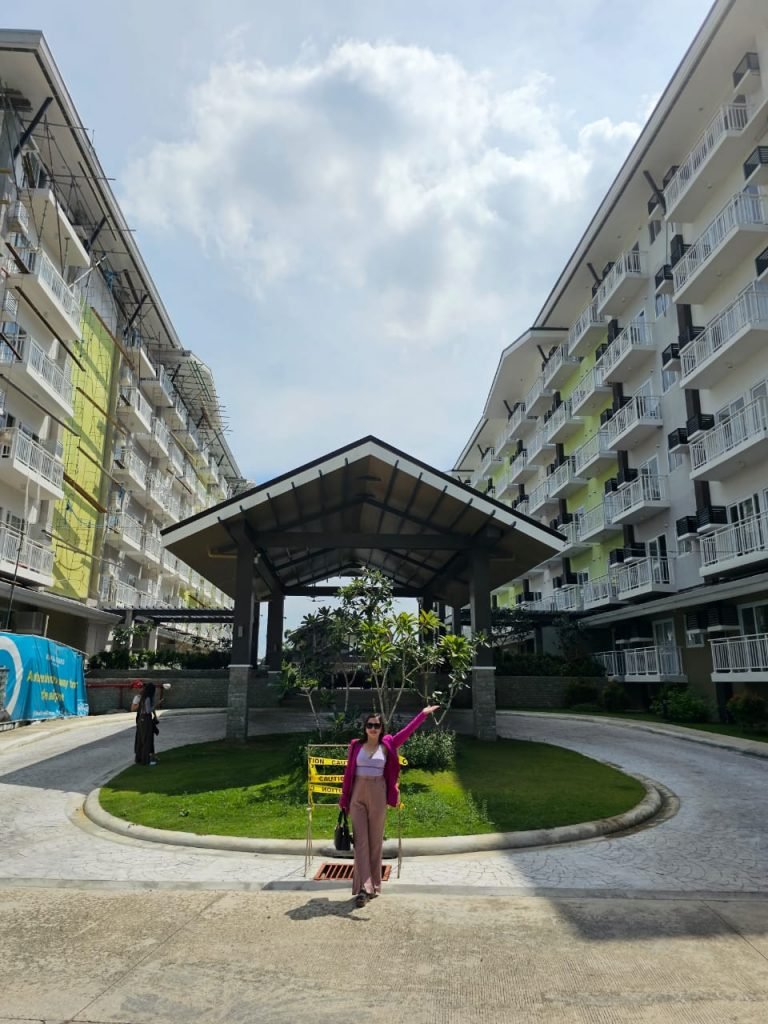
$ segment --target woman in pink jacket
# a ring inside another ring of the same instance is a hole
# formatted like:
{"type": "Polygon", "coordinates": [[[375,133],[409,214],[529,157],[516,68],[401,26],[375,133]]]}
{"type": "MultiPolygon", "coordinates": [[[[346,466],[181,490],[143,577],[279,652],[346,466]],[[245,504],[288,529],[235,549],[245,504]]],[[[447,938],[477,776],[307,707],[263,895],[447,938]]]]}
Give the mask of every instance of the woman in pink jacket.
{"type": "Polygon", "coordinates": [[[381,866],[386,806],[397,807],[399,800],[398,782],[400,767],[397,751],[407,740],[439,706],[428,706],[395,735],[383,734],[382,715],[370,712],[365,718],[363,738],[350,741],[339,806],[351,816],[354,836],[354,858],[353,891],[356,897],[356,906],[361,907],[381,893],[381,866]]]}

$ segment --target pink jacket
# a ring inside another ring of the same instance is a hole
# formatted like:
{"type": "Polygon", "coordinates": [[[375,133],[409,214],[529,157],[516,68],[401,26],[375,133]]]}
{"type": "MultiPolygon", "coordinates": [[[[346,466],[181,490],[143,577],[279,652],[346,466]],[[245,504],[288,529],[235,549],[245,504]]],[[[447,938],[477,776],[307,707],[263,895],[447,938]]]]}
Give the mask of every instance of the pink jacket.
{"type": "MultiPolygon", "coordinates": [[[[399,792],[398,783],[400,767],[397,751],[426,719],[427,715],[423,710],[395,735],[387,734],[381,737],[381,742],[387,753],[384,774],[387,804],[395,808],[399,801],[399,792]]],[[[342,789],[339,805],[345,812],[349,811],[355,776],[357,755],[363,740],[355,739],[350,742],[347,762],[344,773],[342,789]]]]}

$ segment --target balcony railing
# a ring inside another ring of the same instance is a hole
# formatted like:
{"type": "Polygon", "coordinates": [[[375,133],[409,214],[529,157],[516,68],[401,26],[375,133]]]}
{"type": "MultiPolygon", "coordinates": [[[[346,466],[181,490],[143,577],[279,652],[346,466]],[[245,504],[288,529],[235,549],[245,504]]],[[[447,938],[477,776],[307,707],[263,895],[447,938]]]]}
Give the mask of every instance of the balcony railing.
{"type": "Polygon", "coordinates": [[[673,578],[671,564],[667,558],[651,557],[618,566],[615,571],[617,590],[620,598],[630,597],[637,593],[645,592],[659,586],[672,586],[673,578]]]}
{"type": "Polygon", "coordinates": [[[739,228],[760,225],[768,228],[768,205],[764,196],[740,193],[731,198],[702,234],[673,268],[674,292],[678,293],[701,267],[714,256],[729,236],[739,228]]]}
{"type": "Polygon", "coordinates": [[[594,399],[592,404],[596,404],[595,400],[602,397],[599,393],[599,388],[606,388],[606,393],[610,393],[610,387],[605,384],[604,375],[604,368],[599,362],[579,379],[570,397],[573,410],[577,412],[589,399],[594,399]]]}
{"type": "Polygon", "coordinates": [[[608,381],[613,370],[632,353],[636,352],[642,355],[653,351],[655,344],[652,328],[643,320],[637,320],[628,324],[610,344],[604,354],[596,364],[602,371],[602,381],[608,381]]]}
{"type": "Polygon", "coordinates": [[[131,448],[123,448],[116,451],[115,460],[145,489],[147,482],[148,467],[137,455],[131,448]]]}
{"type": "Polygon", "coordinates": [[[667,477],[642,474],[634,481],[615,492],[615,506],[614,517],[618,518],[643,504],[661,505],[668,502],[667,477]]]}
{"type": "Polygon", "coordinates": [[[611,495],[595,506],[585,511],[580,520],[579,539],[587,539],[602,532],[609,531],[615,514],[615,505],[614,496],[611,495]]]}
{"type": "Polygon", "coordinates": [[[70,374],[48,357],[40,346],[33,339],[30,344],[29,361],[29,366],[68,405],[72,404],[73,387],[70,374]]]}
{"type": "MultiPolygon", "coordinates": [[[[150,425],[152,420],[152,407],[137,387],[120,387],[120,395],[124,403],[132,408],[150,425]]],[[[117,407],[119,412],[120,406],[117,407]]]]}
{"type": "Polygon", "coordinates": [[[631,398],[607,423],[605,427],[607,437],[610,444],[615,445],[618,439],[638,424],[649,421],[661,425],[662,421],[661,403],[658,396],[647,396],[639,395],[631,398]]]}
{"type": "Polygon", "coordinates": [[[579,359],[569,354],[567,346],[561,344],[552,354],[545,365],[543,371],[543,378],[545,386],[561,381],[569,376],[579,366],[579,359]]]}
{"type": "Polygon", "coordinates": [[[0,526],[0,561],[19,569],[23,576],[26,571],[47,577],[52,575],[53,570],[54,556],[53,550],[49,547],[45,547],[24,537],[19,533],[6,526],[0,526]]]}
{"type": "Polygon", "coordinates": [[[553,600],[555,610],[563,612],[573,612],[581,610],[582,606],[582,588],[577,585],[570,585],[553,590],[553,600]]]}
{"type": "MultiPolygon", "coordinates": [[[[712,320],[695,340],[683,348],[680,354],[682,385],[687,386],[688,380],[699,371],[722,350],[729,348],[731,342],[743,336],[747,328],[762,328],[763,335],[768,329],[768,287],[757,283],[752,283],[738,295],[736,299],[712,320]]],[[[717,371],[712,374],[712,381],[716,379],[717,371]]]]}
{"type": "Polygon", "coordinates": [[[768,558],[768,512],[764,512],[701,536],[701,556],[702,566],[716,571],[730,563],[736,568],[742,563],[746,564],[768,558]]]}
{"type": "Polygon", "coordinates": [[[550,484],[549,479],[543,481],[532,490],[529,495],[529,505],[530,513],[533,514],[547,502],[550,492],[550,484]]]}
{"type": "Polygon", "coordinates": [[[721,140],[730,132],[741,132],[750,118],[746,104],[738,103],[724,106],[717,113],[664,190],[667,214],[671,215],[672,211],[706,164],[710,156],[721,140]]]}
{"type": "Polygon", "coordinates": [[[62,487],[64,466],[48,449],[17,428],[10,429],[6,428],[0,431],[0,458],[7,458],[23,465],[33,473],[46,481],[59,491],[62,487]]]}
{"type": "Polygon", "coordinates": [[[568,332],[566,344],[570,355],[576,355],[581,342],[591,329],[605,329],[606,325],[603,319],[598,313],[597,302],[593,300],[583,311],[575,323],[568,332]]]}
{"type": "Polygon", "coordinates": [[[735,450],[745,446],[749,443],[768,437],[768,403],[761,396],[708,431],[701,437],[690,444],[692,471],[699,470],[735,450]]]}
{"type": "Polygon", "coordinates": [[[142,526],[135,518],[123,513],[109,513],[107,519],[107,528],[118,535],[127,539],[133,543],[137,548],[141,548],[142,532],[142,526]]]}
{"type": "Polygon", "coordinates": [[[615,453],[611,450],[607,433],[603,427],[573,453],[574,465],[575,472],[580,475],[599,458],[615,458],[615,453]]]}
{"type": "Polygon", "coordinates": [[[639,680],[650,679],[678,678],[684,676],[681,652],[679,648],[673,645],[651,646],[601,652],[594,655],[605,667],[607,675],[639,680]]]}
{"type": "Polygon", "coordinates": [[[603,313],[611,303],[611,299],[620,291],[625,284],[633,280],[638,282],[642,279],[648,277],[647,262],[647,254],[636,250],[630,250],[621,254],[612,267],[602,282],[595,296],[598,312],[603,313]]]}
{"type": "Polygon", "coordinates": [[[612,603],[619,603],[618,594],[615,581],[611,576],[605,575],[589,581],[582,586],[582,602],[584,608],[612,603]]]}
{"type": "MultiPolygon", "coordinates": [[[[17,249],[21,259],[31,274],[44,284],[73,326],[80,327],[82,297],[78,288],[69,286],[61,275],[56,269],[54,264],[42,249],[28,249],[17,249]]],[[[13,259],[6,263],[7,271],[13,275],[18,274],[18,266],[13,259]]]]}
{"type": "Polygon", "coordinates": [[[148,556],[155,560],[159,561],[162,548],[162,543],[160,537],[150,533],[144,532],[142,540],[142,549],[146,552],[148,556]]]}
{"type": "Polygon", "coordinates": [[[710,644],[712,655],[714,673],[753,673],[768,674],[768,634],[762,633],[722,639],[712,640],[710,644]]]}

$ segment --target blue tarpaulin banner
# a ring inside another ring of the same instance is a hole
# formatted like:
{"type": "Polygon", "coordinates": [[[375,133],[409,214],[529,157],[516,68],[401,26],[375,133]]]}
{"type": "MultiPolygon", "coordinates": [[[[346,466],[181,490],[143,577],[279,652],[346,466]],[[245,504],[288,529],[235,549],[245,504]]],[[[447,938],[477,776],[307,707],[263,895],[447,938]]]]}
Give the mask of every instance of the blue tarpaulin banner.
{"type": "Polygon", "coordinates": [[[0,720],[25,721],[84,715],[88,713],[82,654],[69,647],[39,636],[0,632],[0,669],[7,669],[4,697],[0,688],[0,720]]]}

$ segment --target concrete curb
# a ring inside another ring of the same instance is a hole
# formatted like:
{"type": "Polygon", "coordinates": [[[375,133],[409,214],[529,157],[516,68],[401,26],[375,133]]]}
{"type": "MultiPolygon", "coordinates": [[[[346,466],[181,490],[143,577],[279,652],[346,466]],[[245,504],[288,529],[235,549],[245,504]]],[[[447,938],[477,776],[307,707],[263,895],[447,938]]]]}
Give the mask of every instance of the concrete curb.
{"type": "MultiPolygon", "coordinates": [[[[659,813],[665,801],[653,781],[634,775],[646,787],[646,795],[635,807],[622,814],[600,820],[547,829],[462,836],[453,836],[403,840],[403,855],[408,857],[464,854],[509,849],[521,849],[580,841],[631,829],[645,823],[659,813]]],[[[83,806],[86,817],[97,826],[120,835],[151,842],[188,847],[260,854],[304,856],[306,848],[305,840],[268,839],[202,835],[185,832],[157,829],[132,823],[114,816],[102,808],[99,798],[100,789],[94,789],[87,796],[83,806]]],[[[385,844],[384,858],[396,857],[396,843],[389,842],[385,844]]],[[[316,848],[320,855],[336,857],[336,851],[332,847],[316,848]]]]}

